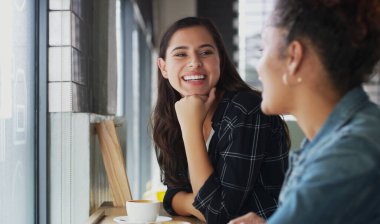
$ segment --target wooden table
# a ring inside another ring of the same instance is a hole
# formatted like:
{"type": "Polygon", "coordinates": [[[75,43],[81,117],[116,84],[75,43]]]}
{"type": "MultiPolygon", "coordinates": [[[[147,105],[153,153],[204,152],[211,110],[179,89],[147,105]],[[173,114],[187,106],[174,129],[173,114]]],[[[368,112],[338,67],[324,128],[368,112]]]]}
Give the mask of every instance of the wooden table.
{"type": "MultiPolygon", "coordinates": [[[[126,212],[125,207],[114,207],[113,208],[112,203],[106,202],[91,215],[87,223],[88,224],[116,224],[116,223],[113,219],[118,216],[125,216],[126,212]]],[[[179,224],[187,222],[193,224],[202,224],[205,222],[202,222],[196,218],[192,217],[172,216],[173,220],[172,221],[164,222],[161,223],[170,224],[179,224]],[[181,221],[185,221],[186,222],[181,222],[181,221]]],[[[160,215],[165,216],[170,216],[166,213],[161,204],[160,215]]]]}

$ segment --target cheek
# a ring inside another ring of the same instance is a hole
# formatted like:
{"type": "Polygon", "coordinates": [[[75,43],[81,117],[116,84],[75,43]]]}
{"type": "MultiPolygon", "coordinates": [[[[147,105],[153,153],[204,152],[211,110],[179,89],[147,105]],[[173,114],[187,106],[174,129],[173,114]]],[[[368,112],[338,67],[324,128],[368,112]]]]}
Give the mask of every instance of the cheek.
{"type": "Polygon", "coordinates": [[[180,70],[180,66],[176,65],[178,64],[172,63],[174,64],[167,64],[166,68],[167,74],[168,79],[173,81],[177,79],[178,79],[179,75],[180,76],[179,72],[180,70]]]}
{"type": "Polygon", "coordinates": [[[186,62],[184,62],[181,60],[177,60],[170,58],[171,59],[167,59],[166,66],[166,70],[169,72],[177,72],[179,68],[184,66],[185,64],[186,66],[186,62]]]}
{"type": "Polygon", "coordinates": [[[215,71],[215,79],[218,81],[220,78],[220,68],[221,67],[217,66],[214,71],[215,71]]]}
{"type": "Polygon", "coordinates": [[[259,60],[256,66],[256,69],[259,76],[263,76],[265,73],[265,71],[266,57],[264,54],[259,60]]]}
{"type": "Polygon", "coordinates": [[[218,59],[213,59],[215,60],[211,60],[208,62],[209,68],[208,70],[212,72],[215,78],[213,79],[219,80],[220,76],[220,63],[218,59]]]}
{"type": "Polygon", "coordinates": [[[268,52],[269,53],[263,54],[263,55],[258,62],[256,68],[257,71],[261,81],[264,85],[275,85],[276,82],[277,84],[277,80],[280,76],[281,78],[282,68],[282,64],[283,62],[276,57],[275,57],[268,52]]]}

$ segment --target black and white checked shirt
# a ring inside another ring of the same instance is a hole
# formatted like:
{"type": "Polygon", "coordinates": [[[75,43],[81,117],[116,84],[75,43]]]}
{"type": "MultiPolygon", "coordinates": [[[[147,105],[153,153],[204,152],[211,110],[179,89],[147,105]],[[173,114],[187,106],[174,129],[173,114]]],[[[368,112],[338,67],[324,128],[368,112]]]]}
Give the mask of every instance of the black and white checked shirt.
{"type": "MultiPolygon", "coordinates": [[[[263,114],[260,109],[261,97],[252,92],[230,92],[226,91],[214,115],[212,122],[212,127],[215,132],[211,139],[208,152],[210,160],[214,168],[214,172],[206,181],[196,196],[193,206],[203,213],[208,223],[214,224],[227,223],[229,220],[252,211],[266,219],[276,210],[279,194],[288,164],[288,151],[285,132],[281,124],[280,116],[268,116],[263,114]]],[[[192,192],[190,183],[188,186],[180,188],[169,185],[164,200],[164,207],[170,214],[175,215],[171,202],[174,195],[180,191],[192,192]]],[[[188,171],[182,172],[187,175],[188,171]]]]}

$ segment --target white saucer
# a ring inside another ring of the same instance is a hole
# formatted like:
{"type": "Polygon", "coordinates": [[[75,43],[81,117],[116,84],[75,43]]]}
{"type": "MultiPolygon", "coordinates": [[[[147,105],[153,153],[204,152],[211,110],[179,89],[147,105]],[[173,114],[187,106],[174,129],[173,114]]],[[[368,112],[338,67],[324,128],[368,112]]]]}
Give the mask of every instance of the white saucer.
{"type": "MultiPolygon", "coordinates": [[[[118,223],[123,224],[130,224],[134,223],[138,224],[136,222],[132,222],[128,220],[128,216],[118,216],[120,217],[115,217],[113,220],[118,223]]],[[[172,220],[172,218],[171,217],[163,216],[158,216],[155,222],[144,222],[147,223],[153,223],[151,224],[156,223],[163,222],[172,220]]]]}

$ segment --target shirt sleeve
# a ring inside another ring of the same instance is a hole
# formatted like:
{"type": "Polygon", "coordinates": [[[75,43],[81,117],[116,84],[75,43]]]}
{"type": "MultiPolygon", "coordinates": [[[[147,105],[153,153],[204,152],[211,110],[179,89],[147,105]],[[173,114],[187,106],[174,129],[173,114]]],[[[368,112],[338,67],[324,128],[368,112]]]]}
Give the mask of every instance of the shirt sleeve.
{"type": "MultiPolygon", "coordinates": [[[[225,119],[218,133],[218,142],[211,146],[217,149],[209,155],[216,158],[217,162],[213,164],[214,168],[214,172],[206,181],[196,196],[193,205],[197,209],[202,212],[208,223],[226,223],[231,219],[251,211],[254,206],[259,211],[264,212],[263,210],[268,208],[268,205],[260,204],[264,200],[255,200],[255,194],[267,194],[260,186],[254,186],[259,176],[261,167],[272,131],[269,119],[264,119],[262,114],[258,112],[233,120],[225,119]]],[[[272,197],[269,200],[274,203],[272,197]]]]}
{"type": "MultiPolygon", "coordinates": [[[[378,211],[380,198],[378,192],[379,186],[378,163],[373,155],[366,154],[365,150],[371,147],[363,141],[357,139],[343,142],[328,149],[329,153],[321,156],[319,155],[298,171],[294,168],[292,173],[297,173],[291,177],[291,182],[286,187],[286,195],[284,195],[284,200],[278,209],[268,221],[268,224],[337,223],[376,223],[375,218],[374,211],[378,211]]],[[[378,212],[377,221],[379,221],[380,217],[378,212]]],[[[322,150],[321,146],[318,150],[322,150]]]]}
{"type": "Polygon", "coordinates": [[[175,216],[177,215],[172,206],[172,201],[174,197],[177,193],[182,191],[190,193],[189,187],[173,187],[167,186],[167,188],[163,201],[163,206],[164,208],[170,215],[175,216]]]}

